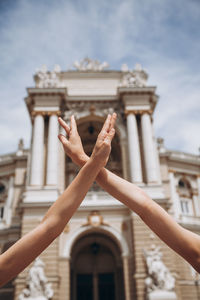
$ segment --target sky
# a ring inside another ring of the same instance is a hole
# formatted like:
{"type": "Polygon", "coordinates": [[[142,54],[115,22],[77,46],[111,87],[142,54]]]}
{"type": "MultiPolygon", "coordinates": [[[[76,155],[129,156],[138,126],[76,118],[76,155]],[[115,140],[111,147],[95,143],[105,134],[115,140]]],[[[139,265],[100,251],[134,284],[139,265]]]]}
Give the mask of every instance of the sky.
{"type": "Polygon", "coordinates": [[[108,0],[0,0],[0,140],[0,154],[15,152],[20,138],[24,139],[25,147],[30,147],[31,124],[24,100],[27,95],[26,87],[34,87],[33,76],[37,69],[46,64],[49,70],[52,70],[55,64],[59,64],[64,72],[72,67],[74,61],[82,59],[87,56],[100,62],[107,61],[111,69],[120,70],[123,63],[127,64],[129,68],[133,69],[136,63],[140,63],[149,75],[148,85],[157,86],[157,92],[159,99],[154,115],[154,122],[155,136],[164,138],[166,149],[199,154],[200,140],[200,6],[200,0],[108,0]]]}

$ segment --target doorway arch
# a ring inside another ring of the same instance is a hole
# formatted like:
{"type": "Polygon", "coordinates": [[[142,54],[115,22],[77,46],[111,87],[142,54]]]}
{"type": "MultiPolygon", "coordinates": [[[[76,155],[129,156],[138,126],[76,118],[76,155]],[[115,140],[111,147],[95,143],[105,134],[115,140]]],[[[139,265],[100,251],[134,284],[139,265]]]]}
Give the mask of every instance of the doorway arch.
{"type": "Polygon", "coordinates": [[[123,264],[121,250],[115,241],[107,235],[100,232],[90,232],[76,240],[71,250],[71,295],[73,300],[120,300],[125,299],[124,294],[123,264]]]}

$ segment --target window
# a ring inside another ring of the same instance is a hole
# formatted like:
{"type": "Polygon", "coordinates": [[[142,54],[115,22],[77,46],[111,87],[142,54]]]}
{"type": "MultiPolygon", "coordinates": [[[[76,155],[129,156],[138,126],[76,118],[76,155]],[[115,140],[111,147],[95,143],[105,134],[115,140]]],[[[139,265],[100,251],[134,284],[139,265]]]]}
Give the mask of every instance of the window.
{"type": "Polygon", "coordinates": [[[178,191],[180,200],[181,212],[182,214],[187,216],[191,216],[194,214],[193,205],[192,194],[191,190],[191,186],[189,182],[185,178],[181,178],[178,183],[178,191]]]}

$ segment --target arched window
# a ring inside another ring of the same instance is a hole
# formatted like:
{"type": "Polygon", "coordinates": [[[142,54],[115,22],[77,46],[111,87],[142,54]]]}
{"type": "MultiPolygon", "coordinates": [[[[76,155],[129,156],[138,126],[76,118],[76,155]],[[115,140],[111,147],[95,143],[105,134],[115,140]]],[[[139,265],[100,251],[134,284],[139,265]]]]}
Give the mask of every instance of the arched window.
{"type": "Polygon", "coordinates": [[[187,215],[190,216],[194,215],[194,211],[193,204],[192,195],[191,186],[189,182],[189,181],[184,178],[181,178],[178,183],[178,191],[180,200],[181,212],[183,215],[187,215]]]}

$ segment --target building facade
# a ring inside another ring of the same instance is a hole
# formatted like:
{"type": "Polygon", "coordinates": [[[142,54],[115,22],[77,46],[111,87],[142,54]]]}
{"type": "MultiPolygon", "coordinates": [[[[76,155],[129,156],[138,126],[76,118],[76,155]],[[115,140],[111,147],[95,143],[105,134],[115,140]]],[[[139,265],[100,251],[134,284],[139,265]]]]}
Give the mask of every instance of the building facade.
{"type": "MultiPolygon", "coordinates": [[[[25,149],[21,140],[17,152],[0,156],[0,248],[1,254],[21,237],[39,224],[48,208],[71,182],[79,170],[64,153],[57,136],[61,130],[56,117],[61,116],[68,122],[71,114],[75,115],[85,151],[90,155],[107,113],[117,112],[116,134],[112,144],[112,150],[107,168],[116,174],[136,184],[146,191],[150,197],[165,209],[181,225],[200,235],[200,156],[167,150],[162,139],[155,139],[153,125],[153,115],[158,99],[156,87],[147,85],[148,74],[138,65],[131,71],[124,64],[121,71],[109,70],[106,63],[86,59],[73,65],[76,69],[62,72],[58,65],[51,73],[44,67],[34,75],[35,87],[28,88],[25,100],[32,124],[32,136],[30,149],[25,149]]],[[[94,183],[81,205],[62,233],[40,256],[44,264],[44,271],[52,287],[54,300],[95,300],[108,299],[125,300],[160,299],[169,299],[162,295],[158,298],[153,298],[153,291],[171,292],[171,299],[194,300],[200,299],[200,279],[194,270],[180,257],[155,236],[136,214],[104,191],[94,183]],[[151,272],[148,258],[156,257],[160,269],[155,276],[151,272]],[[174,281],[173,287],[169,288],[165,284],[174,281]],[[165,283],[163,286],[161,270],[165,283]]],[[[38,299],[24,294],[24,288],[31,289],[27,284],[28,273],[32,264],[0,290],[0,299],[38,299]]]]}

